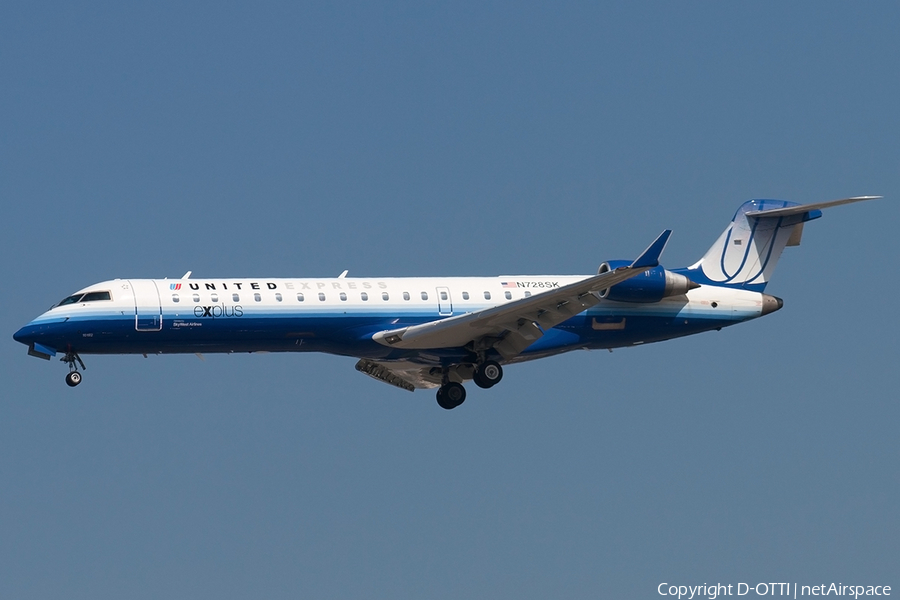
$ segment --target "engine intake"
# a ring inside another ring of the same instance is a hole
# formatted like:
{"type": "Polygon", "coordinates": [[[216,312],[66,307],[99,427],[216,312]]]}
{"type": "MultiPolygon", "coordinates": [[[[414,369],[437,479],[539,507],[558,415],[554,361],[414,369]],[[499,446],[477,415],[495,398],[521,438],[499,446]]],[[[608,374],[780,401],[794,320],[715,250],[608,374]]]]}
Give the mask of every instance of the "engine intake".
{"type": "MultiPolygon", "coordinates": [[[[655,303],[667,297],[682,295],[701,286],[682,275],[668,271],[663,266],[658,266],[623,282],[600,291],[598,295],[603,299],[622,302],[643,303],[655,303]]],[[[629,266],[631,261],[615,260],[603,263],[598,270],[598,274],[629,266]]]]}

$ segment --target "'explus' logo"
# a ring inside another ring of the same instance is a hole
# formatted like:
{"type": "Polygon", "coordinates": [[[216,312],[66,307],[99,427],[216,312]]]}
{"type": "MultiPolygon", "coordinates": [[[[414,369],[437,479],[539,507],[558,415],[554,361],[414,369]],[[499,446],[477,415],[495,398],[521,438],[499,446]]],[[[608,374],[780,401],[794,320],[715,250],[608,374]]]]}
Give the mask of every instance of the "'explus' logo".
{"type": "Polygon", "coordinates": [[[213,305],[211,306],[195,306],[193,311],[196,318],[201,318],[205,317],[210,318],[237,317],[243,317],[243,310],[241,305],[230,306],[226,305],[213,305]]]}

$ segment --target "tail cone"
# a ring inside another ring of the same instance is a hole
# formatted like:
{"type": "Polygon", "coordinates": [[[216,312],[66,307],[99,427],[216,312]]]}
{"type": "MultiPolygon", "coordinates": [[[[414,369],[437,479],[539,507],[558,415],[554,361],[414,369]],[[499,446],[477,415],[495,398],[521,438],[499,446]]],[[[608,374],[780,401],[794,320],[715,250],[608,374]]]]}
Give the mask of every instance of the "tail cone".
{"type": "Polygon", "coordinates": [[[762,306],[761,315],[764,316],[779,310],[783,307],[784,303],[782,299],[777,297],[766,294],[762,294],[762,306]]]}

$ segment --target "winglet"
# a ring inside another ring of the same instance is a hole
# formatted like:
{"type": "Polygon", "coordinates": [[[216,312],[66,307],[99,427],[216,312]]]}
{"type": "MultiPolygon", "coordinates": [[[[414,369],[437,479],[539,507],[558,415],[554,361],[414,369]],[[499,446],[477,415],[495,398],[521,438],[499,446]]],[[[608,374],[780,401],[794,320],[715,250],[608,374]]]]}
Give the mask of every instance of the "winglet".
{"type": "Polygon", "coordinates": [[[659,264],[659,259],[673,230],[664,230],[652,244],[629,266],[633,269],[641,268],[645,269],[657,267],[659,264]]]}

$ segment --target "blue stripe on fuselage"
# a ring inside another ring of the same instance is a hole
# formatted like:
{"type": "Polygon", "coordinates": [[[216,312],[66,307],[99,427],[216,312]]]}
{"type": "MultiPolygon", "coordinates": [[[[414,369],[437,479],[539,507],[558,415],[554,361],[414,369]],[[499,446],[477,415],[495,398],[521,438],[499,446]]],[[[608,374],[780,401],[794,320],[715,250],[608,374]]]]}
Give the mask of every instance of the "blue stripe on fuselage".
{"type": "MultiPolygon", "coordinates": [[[[136,331],[134,314],[93,314],[66,318],[40,318],[18,331],[15,338],[26,343],[33,341],[60,351],[73,350],[82,354],[232,352],[325,352],[342,355],[380,359],[456,360],[465,359],[466,353],[463,349],[441,349],[426,352],[394,349],[374,342],[371,337],[375,332],[424,323],[438,318],[433,311],[405,311],[402,315],[359,310],[345,311],[333,308],[298,311],[281,309],[263,310],[254,307],[238,317],[188,317],[172,313],[163,315],[163,328],[159,331],[136,331]]],[[[617,305],[600,305],[570,319],[548,331],[522,354],[522,361],[577,348],[614,348],[675,338],[736,323],[747,317],[722,316],[721,312],[686,309],[680,305],[630,306],[617,305]],[[597,322],[614,323],[624,317],[628,325],[621,329],[597,328],[597,322]]]]}

